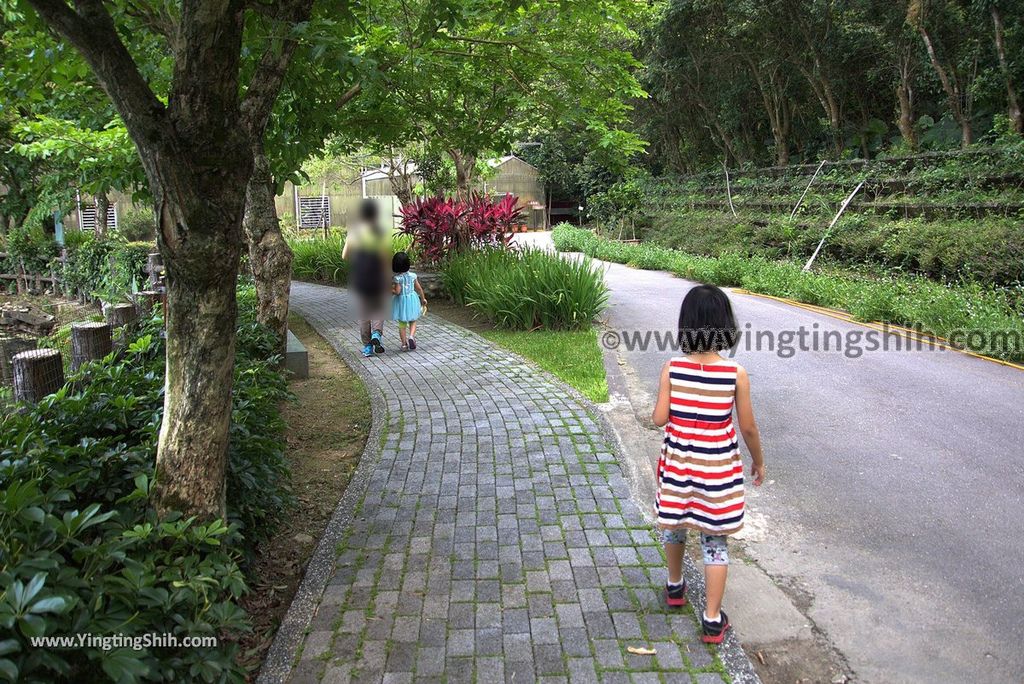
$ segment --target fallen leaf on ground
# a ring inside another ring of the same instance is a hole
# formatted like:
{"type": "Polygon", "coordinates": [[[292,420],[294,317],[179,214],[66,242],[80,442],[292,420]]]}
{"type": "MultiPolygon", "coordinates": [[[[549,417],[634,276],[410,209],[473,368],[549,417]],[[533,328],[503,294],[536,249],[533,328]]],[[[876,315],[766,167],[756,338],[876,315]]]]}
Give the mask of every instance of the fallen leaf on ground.
{"type": "Polygon", "coordinates": [[[627,648],[628,652],[635,655],[656,655],[656,650],[651,648],[639,647],[635,647],[631,646],[627,648]]]}

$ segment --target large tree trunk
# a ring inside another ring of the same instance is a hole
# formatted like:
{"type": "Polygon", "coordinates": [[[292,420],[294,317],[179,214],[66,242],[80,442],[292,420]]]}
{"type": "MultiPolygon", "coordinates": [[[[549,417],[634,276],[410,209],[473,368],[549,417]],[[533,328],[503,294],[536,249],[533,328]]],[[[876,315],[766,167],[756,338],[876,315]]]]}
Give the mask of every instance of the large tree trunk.
{"type": "Polygon", "coordinates": [[[788,138],[790,125],[789,106],[784,90],[784,84],[780,84],[778,80],[778,68],[773,69],[771,73],[765,74],[757,63],[748,57],[747,60],[755,77],[765,110],[768,117],[775,147],[776,163],[781,167],[789,164],[789,142],[788,138]]]}
{"type": "Polygon", "coordinates": [[[830,80],[821,73],[822,68],[819,57],[814,52],[815,71],[803,67],[800,70],[816,96],[828,121],[833,143],[833,150],[837,158],[841,157],[845,147],[845,140],[843,136],[842,115],[840,103],[836,97],[830,80]]]}
{"type": "Polygon", "coordinates": [[[991,11],[994,27],[995,43],[1000,64],[1006,83],[1008,107],[1008,114],[1014,130],[1019,134],[1024,133],[1024,118],[1014,86],[1005,51],[1003,22],[1000,14],[996,6],[992,4],[991,11]]]}
{"type": "Polygon", "coordinates": [[[154,497],[158,512],[182,511],[207,519],[225,516],[225,490],[236,326],[235,272],[216,274],[201,284],[176,275],[177,268],[168,263],[166,376],[164,414],[159,439],[154,497]]]}
{"type": "Polygon", "coordinates": [[[106,234],[108,225],[108,218],[110,207],[109,200],[105,192],[101,192],[94,195],[95,217],[95,236],[102,236],[106,234]]]}
{"type": "MultiPolygon", "coordinates": [[[[48,25],[68,39],[85,59],[117,109],[140,155],[159,218],[158,246],[164,262],[167,286],[167,345],[164,411],[156,459],[156,476],[152,493],[159,516],[175,510],[202,519],[225,517],[225,489],[236,323],[235,291],[241,246],[246,189],[253,164],[252,143],[261,137],[296,45],[294,38],[268,45],[241,96],[240,73],[245,4],[238,2],[184,2],[177,10],[170,45],[173,69],[167,100],[159,100],[136,65],[104,3],[96,1],[28,0],[48,25]]],[[[287,28],[308,19],[313,0],[277,3],[275,14],[287,28]]]]}
{"type": "Polygon", "coordinates": [[[973,141],[970,118],[965,112],[958,87],[953,81],[939,59],[929,34],[922,23],[918,30],[924,42],[932,65],[938,75],[947,99],[954,120],[958,122],[962,131],[962,147],[967,148],[973,141]]]}
{"type": "MultiPolygon", "coordinates": [[[[242,128],[233,127],[219,130],[217,138],[202,146],[188,146],[188,161],[197,172],[184,177],[170,175],[182,167],[182,160],[162,159],[148,160],[159,168],[154,177],[164,183],[152,183],[159,220],[158,244],[163,259],[167,286],[167,340],[164,412],[157,452],[154,503],[160,516],[176,510],[205,519],[224,517],[227,458],[236,331],[236,286],[242,242],[242,227],[247,185],[253,162],[251,141],[242,128]]],[[[223,122],[230,123],[237,118],[224,115],[223,122]]]]}
{"type": "Polygon", "coordinates": [[[464,153],[459,150],[451,149],[449,153],[454,165],[456,174],[456,194],[459,199],[466,201],[470,199],[472,192],[472,186],[474,179],[476,159],[474,155],[464,153]]]}
{"type": "Polygon", "coordinates": [[[258,300],[258,321],[276,332],[278,337],[279,351],[284,354],[288,325],[289,301],[291,278],[292,252],[281,232],[274,199],[274,184],[269,162],[260,144],[254,146],[254,160],[253,171],[247,187],[243,227],[248,246],[249,257],[258,300]]]}
{"type": "Polygon", "coordinates": [[[910,58],[906,57],[899,67],[900,78],[896,90],[899,112],[897,124],[904,141],[911,151],[916,151],[919,145],[917,132],[914,126],[913,102],[912,95],[910,58]]]}

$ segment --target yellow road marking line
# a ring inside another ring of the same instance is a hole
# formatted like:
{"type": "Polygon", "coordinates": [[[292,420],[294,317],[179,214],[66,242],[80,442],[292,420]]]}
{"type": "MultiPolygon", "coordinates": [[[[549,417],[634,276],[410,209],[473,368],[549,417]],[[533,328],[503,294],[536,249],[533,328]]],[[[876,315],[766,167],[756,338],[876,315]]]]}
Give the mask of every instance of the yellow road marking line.
{"type": "Polygon", "coordinates": [[[731,288],[734,293],[768,299],[827,316],[846,322],[882,332],[898,334],[912,341],[925,342],[940,349],[956,352],[972,357],[1015,369],[1024,371],[1024,365],[952,346],[947,339],[934,335],[927,334],[902,326],[877,322],[864,322],[855,320],[848,312],[806,303],[782,297],[753,292],[742,288],[731,288]]]}

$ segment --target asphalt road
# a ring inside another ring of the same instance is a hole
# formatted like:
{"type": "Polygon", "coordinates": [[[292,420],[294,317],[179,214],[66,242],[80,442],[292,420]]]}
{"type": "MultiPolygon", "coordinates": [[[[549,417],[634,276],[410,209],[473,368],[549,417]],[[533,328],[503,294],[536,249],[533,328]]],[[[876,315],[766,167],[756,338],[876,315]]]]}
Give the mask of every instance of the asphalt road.
{"type": "MultiPolygon", "coordinates": [[[[777,349],[739,349],[734,358],[750,373],[754,405],[765,448],[769,482],[748,499],[747,549],[759,565],[789,592],[847,660],[860,682],[1024,682],[1024,372],[950,351],[876,351],[854,358],[833,349],[810,349],[782,359],[777,349]]],[[[612,295],[606,323],[610,331],[673,331],[682,297],[693,284],[666,274],[607,264],[606,276],[612,295]]],[[[863,333],[863,327],[768,299],[730,293],[740,326],[777,335],[783,331],[836,332],[844,336],[863,333]]],[[[617,352],[632,380],[632,402],[639,416],[649,415],[662,363],[674,353],[655,349],[629,351],[621,344],[617,352]]]]}
{"type": "MultiPolygon", "coordinates": [[[[896,337],[889,337],[890,351],[866,351],[858,358],[821,344],[785,359],[779,352],[779,333],[838,333],[844,342],[865,332],[866,328],[772,300],[730,293],[740,326],[749,332],[734,357],[748,370],[768,464],[768,485],[748,494],[747,551],[790,595],[845,657],[859,680],[869,682],[1024,682],[1024,372],[947,350],[895,351],[896,337]],[[756,332],[773,334],[776,345],[753,344],[756,332]]],[[[613,333],[672,333],[683,296],[693,284],[667,274],[604,264],[612,296],[605,326],[613,333]]],[[[673,351],[628,350],[622,342],[614,352],[623,364],[631,400],[641,421],[650,414],[661,366],[673,351]]],[[[550,237],[531,234],[521,241],[548,248],[550,237]]]]}

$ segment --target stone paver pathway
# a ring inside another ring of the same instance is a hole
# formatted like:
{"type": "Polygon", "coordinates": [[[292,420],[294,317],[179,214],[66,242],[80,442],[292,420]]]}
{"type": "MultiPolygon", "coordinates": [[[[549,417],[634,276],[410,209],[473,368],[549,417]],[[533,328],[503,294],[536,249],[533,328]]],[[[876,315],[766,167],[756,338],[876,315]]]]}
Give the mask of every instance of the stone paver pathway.
{"type": "MultiPolygon", "coordinates": [[[[428,316],[420,326],[417,352],[399,353],[394,325],[387,330],[388,354],[362,362],[387,399],[387,417],[381,452],[356,515],[338,547],[336,565],[291,670],[291,682],[531,682],[536,681],[721,683],[724,664],[700,642],[692,610],[670,613],[662,606],[663,558],[649,527],[628,494],[628,487],[598,419],[556,380],[464,329],[428,316]],[[657,656],[636,656],[626,653],[627,646],[652,646],[657,656]]],[[[328,287],[294,284],[293,307],[338,349],[358,348],[347,292],[328,287]]]]}

